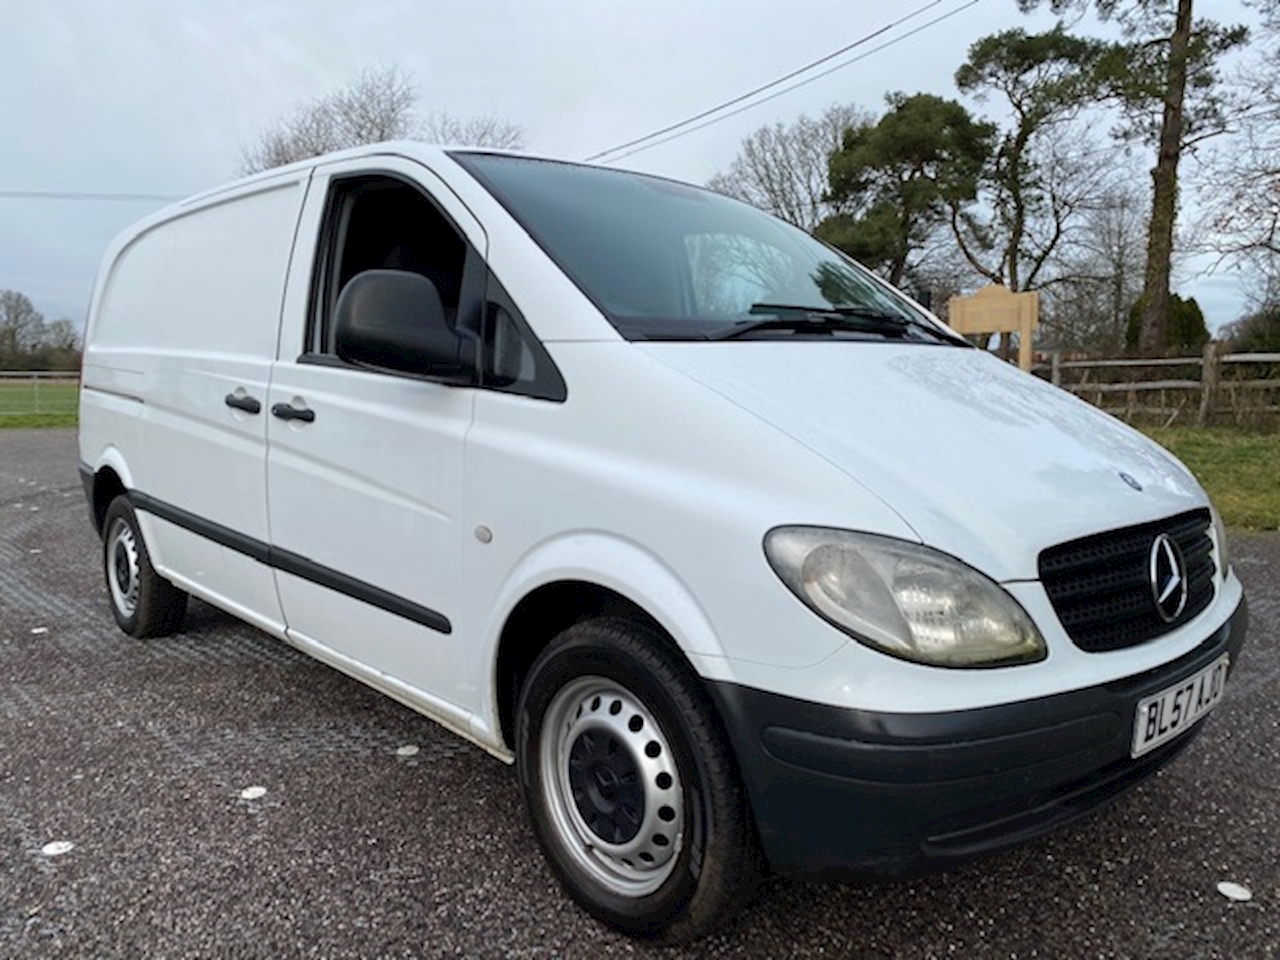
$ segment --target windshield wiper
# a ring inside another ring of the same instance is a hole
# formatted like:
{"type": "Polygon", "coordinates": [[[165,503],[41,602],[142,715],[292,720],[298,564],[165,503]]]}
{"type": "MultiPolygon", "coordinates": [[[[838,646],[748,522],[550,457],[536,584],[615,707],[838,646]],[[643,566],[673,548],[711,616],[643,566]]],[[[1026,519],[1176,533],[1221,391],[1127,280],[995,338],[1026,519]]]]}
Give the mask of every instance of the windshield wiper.
{"type": "Polygon", "coordinates": [[[774,330],[807,333],[831,333],[839,331],[850,331],[903,337],[916,323],[911,318],[865,306],[838,306],[818,308],[810,306],[766,303],[756,303],[749,309],[752,314],[775,314],[768,318],[740,321],[727,328],[710,332],[705,336],[710,340],[725,340],[738,338],[753,332],[774,330]]]}
{"type": "Polygon", "coordinates": [[[806,316],[819,316],[854,317],[873,320],[884,320],[893,321],[900,325],[907,325],[914,322],[911,317],[866,305],[832,305],[820,306],[762,302],[752,304],[748,312],[753,315],[766,314],[782,315],[787,314],[798,314],[806,316]]]}

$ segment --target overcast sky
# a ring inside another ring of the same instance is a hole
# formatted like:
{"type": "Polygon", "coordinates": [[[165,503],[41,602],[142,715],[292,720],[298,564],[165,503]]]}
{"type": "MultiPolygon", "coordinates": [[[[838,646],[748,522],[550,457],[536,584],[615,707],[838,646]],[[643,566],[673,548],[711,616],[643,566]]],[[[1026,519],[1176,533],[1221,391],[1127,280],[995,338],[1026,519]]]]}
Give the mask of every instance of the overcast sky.
{"type": "MultiPolygon", "coordinates": [[[[649,0],[625,3],[614,0],[470,0],[464,3],[408,0],[0,0],[0,31],[6,39],[0,65],[0,191],[131,192],[182,196],[234,178],[244,144],[301,102],[344,85],[367,66],[396,64],[411,74],[419,87],[422,110],[442,109],[456,116],[494,114],[524,127],[530,150],[576,160],[665,126],[773,79],[927,5],[929,0],[871,3],[860,0],[649,0]]],[[[743,138],[762,125],[848,101],[879,111],[887,91],[928,91],[955,97],[952,76],[973,40],[1008,27],[1048,28],[1051,17],[1019,15],[1014,0],[942,0],[903,26],[859,49],[868,49],[955,9],[957,14],[842,70],[716,125],[627,158],[620,165],[700,183],[732,161],[743,138]]],[[[0,287],[24,291],[50,320],[63,316],[82,324],[102,250],[115,232],[161,205],[156,202],[0,198],[0,287]]],[[[1198,297],[1213,326],[1235,318],[1242,308],[1238,277],[1220,272],[1206,278],[1184,270],[1177,287],[1198,297]]],[[[1197,0],[1197,13],[1233,23],[1248,19],[1237,0],[1197,0]]],[[[1134,173],[1146,184],[1144,157],[1134,173]]]]}

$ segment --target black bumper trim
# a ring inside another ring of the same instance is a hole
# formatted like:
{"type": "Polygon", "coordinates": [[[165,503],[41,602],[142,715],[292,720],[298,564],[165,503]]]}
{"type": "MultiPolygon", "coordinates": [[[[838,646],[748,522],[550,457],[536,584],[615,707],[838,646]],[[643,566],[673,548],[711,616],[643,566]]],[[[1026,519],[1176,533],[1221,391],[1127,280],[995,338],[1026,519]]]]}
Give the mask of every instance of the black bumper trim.
{"type": "Polygon", "coordinates": [[[777,760],[800,768],[867,783],[903,784],[961,780],[1032,764],[1044,758],[1044,739],[1070,745],[1070,749],[1060,751],[1065,755],[1107,744],[1117,735],[1117,717],[1109,715],[1096,715],[1021,733],[979,739],[964,743],[892,745],[866,743],[776,727],[766,728],[762,737],[765,751],[777,760]],[[861,776],[850,776],[850,770],[862,771],[861,776]]]}
{"type": "Polygon", "coordinates": [[[764,849],[775,869],[787,873],[889,875],[922,872],[1036,837],[1089,814],[1124,793],[1186,748],[1202,725],[1136,761],[1129,756],[1133,718],[1138,700],[1189,676],[1228,652],[1235,667],[1247,626],[1247,607],[1243,600],[1228,622],[1190,653],[1156,669],[1104,685],[1026,701],[966,711],[925,714],[888,714],[817,704],[725,682],[707,683],[735,749],[764,849]]]}
{"type": "Polygon", "coordinates": [[[1185,750],[1201,731],[1198,724],[1183,735],[1136,762],[1120,761],[1074,785],[1068,785],[1053,799],[1030,810],[978,826],[926,838],[922,846],[926,856],[953,860],[975,856],[1035,838],[1084,818],[1116,799],[1185,750]]]}
{"type": "Polygon", "coordinates": [[[301,555],[256,539],[133,489],[127,494],[134,507],[274,568],[335,591],[443,634],[451,634],[452,624],[445,615],[336,570],[317,563],[301,555]]]}
{"type": "Polygon", "coordinates": [[[244,555],[265,564],[270,564],[270,548],[268,544],[154,498],[137,490],[131,490],[126,494],[135,509],[143,511],[244,555]]]}
{"type": "MultiPolygon", "coordinates": [[[[443,614],[311,560],[299,554],[266,543],[136,490],[130,490],[126,495],[134,507],[274,568],[343,594],[446,635],[452,632],[451,621],[443,614]]],[[[98,526],[94,500],[95,474],[88,465],[80,463],[79,471],[94,522],[98,526]]]]}

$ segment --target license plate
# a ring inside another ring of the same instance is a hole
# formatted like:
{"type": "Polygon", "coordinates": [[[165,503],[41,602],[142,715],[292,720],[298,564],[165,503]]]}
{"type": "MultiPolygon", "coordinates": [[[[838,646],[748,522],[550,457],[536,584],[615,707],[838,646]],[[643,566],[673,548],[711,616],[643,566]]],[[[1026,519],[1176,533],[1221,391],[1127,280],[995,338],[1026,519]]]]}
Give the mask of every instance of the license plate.
{"type": "Polygon", "coordinates": [[[1132,744],[1131,756],[1136,758],[1167,742],[1190,728],[1220,701],[1223,696],[1230,658],[1225,654],[1212,664],[1183,681],[1139,702],[1137,707],[1132,744]]]}

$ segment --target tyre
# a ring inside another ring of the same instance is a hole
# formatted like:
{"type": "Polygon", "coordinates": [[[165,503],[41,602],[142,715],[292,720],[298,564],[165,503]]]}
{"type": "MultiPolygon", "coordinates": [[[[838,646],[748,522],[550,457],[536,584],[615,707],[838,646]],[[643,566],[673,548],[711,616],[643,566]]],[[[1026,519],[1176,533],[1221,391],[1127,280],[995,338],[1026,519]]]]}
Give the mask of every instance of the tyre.
{"type": "Polygon", "coordinates": [[[755,892],[763,870],[750,811],[721,724],[697,679],[661,636],[646,626],[626,619],[603,618],[580,623],[562,632],[536,660],[523,687],[518,708],[516,758],[521,784],[538,840],[552,868],[567,891],[597,918],[631,935],[674,943],[706,934],[735,914],[755,892]]]}
{"type": "Polygon", "coordinates": [[[105,516],[103,528],[103,567],[113,614],[117,623],[124,632],[136,638],[167,636],[178,630],[186,610],[187,594],[159,576],[153,568],[132,506],[126,496],[120,495],[111,502],[105,516]]]}

